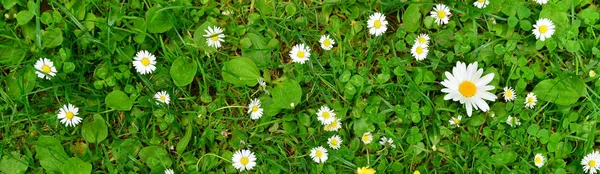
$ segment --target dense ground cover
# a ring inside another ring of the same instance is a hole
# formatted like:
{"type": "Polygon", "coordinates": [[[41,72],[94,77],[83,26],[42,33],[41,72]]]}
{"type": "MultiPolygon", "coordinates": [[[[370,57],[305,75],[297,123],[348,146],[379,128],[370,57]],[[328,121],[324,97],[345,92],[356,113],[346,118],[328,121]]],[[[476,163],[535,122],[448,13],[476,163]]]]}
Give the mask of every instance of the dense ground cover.
{"type": "Polygon", "coordinates": [[[599,119],[600,89],[598,60],[600,39],[596,34],[600,30],[598,4],[590,0],[391,1],[348,0],[300,1],[245,0],[235,1],[134,1],[0,0],[0,83],[0,171],[6,173],[162,173],[169,168],[178,173],[353,173],[358,172],[399,173],[579,173],[600,170],[600,142],[599,119]]]}

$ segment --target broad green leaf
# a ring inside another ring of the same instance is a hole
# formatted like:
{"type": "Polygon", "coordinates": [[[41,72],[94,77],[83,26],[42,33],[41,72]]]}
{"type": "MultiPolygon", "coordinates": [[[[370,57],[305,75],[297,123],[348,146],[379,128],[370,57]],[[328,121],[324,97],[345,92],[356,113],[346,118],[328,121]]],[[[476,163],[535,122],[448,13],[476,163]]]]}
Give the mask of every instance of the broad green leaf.
{"type": "Polygon", "coordinates": [[[112,109],[126,111],[131,110],[133,104],[129,97],[122,91],[113,91],[106,96],[105,101],[106,105],[110,108],[112,109]]]}
{"type": "Polygon", "coordinates": [[[192,82],[197,71],[197,65],[195,61],[194,63],[194,60],[188,58],[178,57],[173,63],[170,70],[170,74],[172,78],[175,85],[178,86],[185,86],[191,83],[192,82]]]}
{"type": "Polygon", "coordinates": [[[64,62],[63,65],[63,70],[65,73],[69,73],[74,71],[75,70],[75,66],[74,63],[70,62],[64,62]]]}
{"type": "Polygon", "coordinates": [[[17,19],[18,25],[24,25],[28,23],[34,17],[34,13],[31,12],[27,10],[24,10],[17,13],[17,19]]]}
{"type": "Polygon", "coordinates": [[[143,43],[146,37],[146,21],[142,18],[137,18],[133,19],[134,28],[133,28],[136,32],[134,39],[135,42],[140,44],[143,43]]]}
{"type": "Polygon", "coordinates": [[[160,7],[153,7],[149,9],[148,10],[145,17],[148,31],[148,32],[153,33],[163,33],[172,28],[172,24],[167,15],[168,10],[161,9],[160,7]]]}
{"type": "Polygon", "coordinates": [[[242,57],[238,57],[232,59],[224,64],[222,71],[223,80],[236,86],[243,86],[241,85],[253,86],[257,84],[259,78],[261,78],[259,70],[256,65],[253,61],[247,58],[242,57]]]}
{"type": "Polygon", "coordinates": [[[406,10],[402,17],[403,23],[404,21],[405,30],[408,32],[414,32],[421,27],[421,14],[419,10],[419,6],[415,4],[410,4],[406,10]]]}
{"type": "Polygon", "coordinates": [[[140,159],[143,161],[145,161],[149,168],[162,168],[163,166],[168,168],[172,165],[172,161],[168,153],[163,147],[157,146],[150,146],[142,149],[139,153],[140,159]]]}
{"type": "MultiPolygon", "coordinates": [[[[252,33],[248,33],[244,38],[245,39],[242,39],[244,42],[251,41],[251,42],[250,46],[246,49],[242,49],[242,56],[245,57],[249,58],[256,63],[258,67],[265,67],[266,65],[266,60],[270,60],[272,56],[270,50],[267,46],[267,44],[264,37],[260,35],[252,33]]],[[[243,43],[245,47],[248,43],[243,43]]]]}
{"type": "Polygon", "coordinates": [[[566,36],[566,27],[570,25],[568,16],[567,15],[559,5],[555,4],[548,4],[546,5],[545,5],[540,13],[539,18],[548,18],[552,21],[555,26],[565,26],[563,27],[556,27],[555,35],[559,38],[566,36]]]}
{"type": "Polygon", "coordinates": [[[63,147],[59,140],[51,136],[41,136],[36,143],[36,159],[40,160],[40,165],[44,168],[47,173],[61,173],[64,163],[68,158],[68,156],[63,148],[63,147]]]}
{"type": "Polygon", "coordinates": [[[94,117],[92,122],[85,122],[82,127],[82,135],[83,139],[87,141],[89,143],[98,143],[102,141],[107,138],[108,134],[108,129],[106,124],[105,121],[101,115],[97,114],[94,117]]]}
{"type": "Polygon", "coordinates": [[[92,165],[88,162],[86,162],[76,157],[72,157],[65,162],[63,170],[63,174],[87,174],[91,173],[92,169],[92,165]]]}
{"type": "Polygon", "coordinates": [[[0,162],[0,171],[7,174],[24,174],[28,168],[27,161],[22,155],[17,153],[13,153],[12,155],[7,155],[3,156],[1,161],[0,162]]]}
{"type": "Polygon", "coordinates": [[[61,45],[63,41],[62,30],[58,28],[53,28],[55,29],[46,30],[48,31],[43,32],[42,37],[42,46],[45,48],[54,48],[61,45]]]}
{"type": "Polygon", "coordinates": [[[535,87],[533,91],[536,95],[539,100],[554,103],[560,105],[569,105],[577,102],[580,97],[586,94],[586,90],[585,85],[580,79],[573,77],[561,79],[558,78],[554,79],[550,79],[539,82],[535,87]]]}
{"type": "Polygon", "coordinates": [[[5,9],[9,9],[16,4],[17,4],[18,0],[2,0],[0,4],[2,4],[5,9]]]}
{"type": "Polygon", "coordinates": [[[192,126],[190,125],[189,124],[186,128],[186,132],[183,138],[181,138],[177,144],[177,145],[176,149],[178,154],[183,154],[183,153],[187,147],[192,135],[192,126]]]}
{"type": "Polygon", "coordinates": [[[357,135],[361,135],[368,130],[368,126],[367,122],[363,119],[358,119],[354,120],[352,124],[353,124],[353,129],[355,134],[357,135]]]}
{"type": "Polygon", "coordinates": [[[272,0],[258,0],[257,2],[257,6],[256,6],[258,11],[262,13],[264,15],[268,15],[272,13],[273,13],[275,4],[273,3],[276,1],[272,0]]]}
{"type": "Polygon", "coordinates": [[[7,84],[5,88],[10,96],[12,96],[14,100],[15,99],[20,100],[23,96],[28,94],[33,91],[36,81],[38,78],[34,71],[36,71],[34,69],[30,69],[26,68],[28,69],[22,69],[19,71],[14,72],[9,74],[6,78],[6,84],[7,84]]]}
{"type": "Polygon", "coordinates": [[[300,103],[302,95],[302,90],[299,84],[299,83],[294,80],[288,79],[286,79],[275,87],[271,92],[273,99],[274,104],[278,105],[280,107],[278,108],[288,109],[292,109],[299,103],[300,103]]]}
{"type": "Polygon", "coordinates": [[[135,139],[128,139],[124,141],[117,145],[113,145],[113,147],[117,146],[116,147],[111,149],[111,153],[112,153],[114,158],[117,159],[117,162],[124,162],[130,159],[128,158],[130,157],[137,158],[138,154],[142,148],[142,145],[140,141],[135,139]]]}

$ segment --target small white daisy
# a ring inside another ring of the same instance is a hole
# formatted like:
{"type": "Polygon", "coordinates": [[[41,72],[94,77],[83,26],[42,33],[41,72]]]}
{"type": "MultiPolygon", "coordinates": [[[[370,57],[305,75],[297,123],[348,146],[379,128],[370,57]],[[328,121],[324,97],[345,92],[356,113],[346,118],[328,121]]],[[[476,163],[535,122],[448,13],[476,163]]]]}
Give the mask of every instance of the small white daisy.
{"type": "Polygon", "coordinates": [[[258,79],[259,88],[263,90],[264,93],[269,94],[269,92],[266,87],[267,87],[266,84],[266,82],[261,78],[258,79]]]}
{"type": "Polygon", "coordinates": [[[336,120],[335,115],[336,117],[336,115],[333,110],[332,110],[326,106],[322,106],[318,111],[317,113],[316,113],[318,117],[317,118],[323,125],[327,125],[336,120]]]}
{"type": "Polygon", "coordinates": [[[480,110],[485,112],[490,109],[489,105],[484,100],[493,101],[498,97],[488,91],[492,90],[496,87],[487,84],[493,80],[494,72],[481,77],[483,73],[483,69],[479,69],[477,66],[477,62],[467,65],[461,62],[457,62],[456,66],[452,69],[452,74],[446,71],[445,73],[446,79],[440,83],[445,87],[441,91],[448,94],[444,98],[444,100],[449,100],[458,101],[462,104],[465,104],[468,116],[472,115],[473,108],[476,110],[480,109],[480,110]]]}
{"type": "Polygon", "coordinates": [[[328,153],[327,149],[326,149],[321,146],[311,149],[310,154],[311,158],[317,163],[324,163],[328,158],[328,153]]]}
{"type": "Polygon", "coordinates": [[[174,174],[174,171],[171,169],[166,169],[165,172],[165,174],[174,174]]]}
{"type": "Polygon", "coordinates": [[[58,118],[60,121],[60,122],[64,124],[68,127],[73,127],[79,124],[82,120],[82,118],[78,117],[78,108],[74,106],[71,104],[66,104],[61,108],[59,109],[58,118]]]}
{"type": "Polygon", "coordinates": [[[600,152],[596,151],[591,152],[593,153],[588,154],[582,159],[581,164],[583,167],[584,172],[591,174],[594,174],[598,172],[599,169],[600,171],[600,152]]]}
{"type": "Polygon", "coordinates": [[[544,165],[545,161],[544,155],[543,157],[541,153],[537,153],[534,158],[534,164],[539,168],[540,168],[544,165]]]}
{"type": "Polygon", "coordinates": [[[366,132],[362,135],[361,140],[362,140],[364,144],[370,144],[372,142],[373,138],[372,134],[370,133],[372,132],[366,132]]]}
{"type": "Polygon", "coordinates": [[[330,35],[322,35],[319,41],[321,45],[321,49],[322,48],[325,50],[330,50],[333,46],[335,43],[335,41],[328,36],[330,35]]]}
{"type": "Polygon", "coordinates": [[[222,15],[229,16],[233,15],[235,13],[231,10],[230,9],[222,11],[222,15]]]}
{"type": "Polygon", "coordinates": [[[134,58],[133,65],[137,72],[141,74],[151,74],[156,68],[156,59],[155,55],[152,54],[145,50],[142,50],[138,52],[134,58]]]}
{"type": "Polygon", "coordinates": [[[454,117],[452,117],[449,121],[450,125],[457,125],[455,126],[460,127],[460,122],[462,118],[462,116],[458,115],[460,116],[454,117]]]}
{"type": "Polygon", "coordinates": [[[537,20],[535,25],[534,26],[533,32],[536,38],[542,41],[545,41],[546,38],[549,38],[554,34],[555,30],[555,26],[551,20],[546,18],[542,18],[538,20],[537,20]]]}
{"type": "Polygon", "coordinates": [[[524,104],[525,102],[525,107],[532,109],[534,108],[537,102],[537,98],[535,94],[533,92],[529,92],[531,93],[527,94],[526,98],[524,104]]]}
{"type": "Polygon", "coordinates": [[[592,70],[590,70],[588,75],[592,78],[596,76],[596,72],[592,70]]]}
{"type": "Polygon", "coordinates": [[[520,125],[521,124],[519,118],[514,117],[510,116],[508,116],[506,123],[512,127],[516,127],[520,125]]]}
{"type": "Polygon", "coordinates": [[[257,98],[253,99],[252,99],[250,104],[248,106],[248,113],[251,114],[251,119],[255,120],[261,118],[263,114],[263,108],[261,108],[261,101],[257,98]]]}
{"type": "Polygon", "coordinates": [[[327,131],[337,131],[341,128],[342,124],[340,119],[338,118],[337,118],[329,124],[325,125],[324,130],[327,131]]]}
{"type": "Polygon", "coordinates": [[[547,0],[534,0],[535,2],[541,5],[545,4],[549,1],[547,0]]]}
{"type": "Polygon", "coordinates": [[[415,39],[415,43],[424,44],[424,45],[428,45],[430,38],[427,34],[421,34],[415,39]]]}
{"type": "Polygon", "coordinates": [[[339,149],[343,140],[337,135],[335,135],[331,137],[328,140],[328,144],[330,148],[337,150],[339,149]]]}
{"type": "Polygon", "coordinates": [[[372,35],[379,36],[383,34],[387,29],[387,25],[388,23],[386,20],[384,15],[378,12],[376,12],[369,17],[368,23],[369,33],[372,35]]]}
{"type": "Polygon", "coordinates": [[[170,98],[169,94],[165,91],[159,91],[161,92],[157,92],[154,96],[155,99],[163,103],[168,104],[170,103],[170,98]]]}
{"type": "Polygon", "coordinates": [[[382,146],[386,146],[387,143],[390,147],[394,148],[397,146],[394,143],[393,139],[391,138],[382,137],[379,142],[382,146]]]}
{"type": "Polygon", "coordinates": [[[480,8],[485,8],[489,3],[489,1],[487,0],[477,0],[474,2],[474,6],[477,6],[475,7],[482,9],[480,8]]]}
{"type": "Polygon", "coordinates": [[[303,44],[298,44],[294,46],[293,45],[291,52],[290,50],[289,56],[291,57],[292,61],[297,63],[304,64],[309,58],[311,54],[310,51],[312,50],[303,44]]]}
{"type": "Polygon", "coordinates": [[[449,15],[451,15],[450,9],[446,6],[443,4],[438,4],[434,7],[433,11],[430,12],[430,14],[435,20],[435,21],[438,25],[447,24],[448,24],[449,20],[449,15]]]}
{"type": "Polygon", "coordinates": [[[414,58],[419,61],[423,60],[427,57],[428,51],[428,46],[425,44],[420,44],[417,42],[416,42],[411,49],[411,53],[414,58]]]}
{"type": "Polygon", "coordinates": [[[506,102],[515,100],[516,96],[516,94],[515,90],[510,87],[506,87],[505,86],[504,91],[502,94],[506,102]]]}
{"type": "Polygon", "coordinates": [[[379,143],[383,146],[385,146],[385,144],[386,144],[388,139],[384,136],[383,135],[380,139],[379,143]]]}
{"type": "Polygon", "coordinates": [[[220,27],[216,26],[212,27],[209,26],[207,30],[205,30],[206,35],[202,35],[207,38],[207,42],[208,46],[212,46],[218,49],[219,48],[221,47],[221,42],[225,42],[224,41],[225,34],[224,36],[223,31],[220,27]]]}
{"type": "Polygon", "coordinates": [[[254,154],[254,153],[249,150],[241,149],[243,150],[240,150],[236,151],[232,157],[233,167],[237,169],[238,170],[242,171],[246,170],[250,170],[256,166],[256,158],[254,154]]]}
{"type": "Polygon", "coordinates": [[[39,78],[46,79],[50,80],[52,76],[55,76],[57,72],[56,68],[53,66],[53,62],[49,59],[45,58],[40,58],[39,60],[35,62],[34,66],[37,70],[35,72],[39,78]]]}

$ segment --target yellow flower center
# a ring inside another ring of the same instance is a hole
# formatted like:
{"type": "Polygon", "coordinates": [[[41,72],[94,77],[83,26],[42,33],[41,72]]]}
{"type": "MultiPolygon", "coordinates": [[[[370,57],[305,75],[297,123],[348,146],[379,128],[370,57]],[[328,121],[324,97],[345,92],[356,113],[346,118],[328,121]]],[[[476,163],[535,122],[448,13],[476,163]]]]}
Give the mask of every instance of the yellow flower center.
{"type": "Polygon", "coordinates": [[[446,13],[442,10],[438,11],[437,14],[438,18],[445,18],[446,17],[446,13]]]}
{"type": "Polygon", "coordinates": [[[43,65],[42,67],[42,71],[46,73],[50,73],[51,71],[51,67],[47,65],[43,65]]]}
{"type": "Polygon", "coordinates": [[[166,99],[166,97],[164,96],[160,96],[160,100],[163,101],[167,100],[166,99]]]}
{"type": "Polygon", "coordinates": [[[299,51],[297,54],[297,57],[302,58],[304,58],[305,54],[303,51],[299,51]]]}
{"type": "Polygon", "coordinates": [[[144,57],[144,59],[143,57],[141,61],[142,65],[147,66],[150,64],[150,60],[148,58],[144,57]]]}
{"type": "Polygon", "coordinates": [[[548,31],[548,27],[546,26],[541,26],[539,29],[540,33],[542,33],[542,34],[547,32],[548,31]]]}
{"type": "Polygon", "coordinates": [[[331,142],[332,147],[333,146],[337,146],[338,145],[338,141],[336,139],[332,139],[331,142]]]}
{"type": "Polygon", "coordinates": [[[511,98],[513,95],[512,91],[508,90],[505,92],[505,97],[507,98],[511,98]]]}
{"type": "Polygon", "coordinates": [[[316,150],[315,156],[319,158],[321,158],[323,154],[323,152],[319,150],[317,152],[316,150]]]}
{"type": "Polygon", "coordinates": [[[412,174],[420,174],[420,172],[418,171],[416,171],[412,174]]]}
{"type": "Polygon", "coordinates": [[[595,167],[596,163],[596,161],[594,160],[590,160],[588,164],[588,165],[590,168],[595,167]]]}
{"type": "Polygon", "coordinates": [[[337,126],[337,121],[334,121],[330,123],[330,127],[332,127],[332,128],[337,126]]]}
{"type": "Polygon", "coordinates": [[[378,29],[382,26],[380,25],[382,25],[380,20],[375,20],[374,25],[375,28],[378,29]]]}
{"type": "Polygon", "coordinates": [[[542,162],[542,161],[541,157],[536,157],[535,160],[536,165],[537,164],[541,164],[542,162]]]}
{"type": "Polygon", "coordinates": [[[423,48],[420,46],[419,45],[416,49],[416,53],[418,54],[422,54],[423,52],[423,48]]]}
{"type": "Polygon", "coordinates": [[[425,43],[426,42],[426,38],[424,37],[419,37],[418,40],[419,43],[425,43]]]}
{"type": "Polygon", "coordinates": [[[330,116],[329,112],[325,112],[322,114],[323,118],[327,119],[331,117],[330,116]]]}
{"type": "Polygon", "coordinates": [[[69,111],[69,113],[68,111],[65,115],[66,118],[70,120],[74,117],[74,113],[69,111]]]}
{"type": "Polygon", "coordinates": [[[374,174],[377,172],[374,169],[370,168],[368,166],[366,167],[358,168],[357,170],[357,174],[374,174]]]}
{"type": "Polygon", "coordinates": [[[253,106],[252,108],[252,112],[257,112],[259,108],[257,106],[253,106]]]}
{"type": "Polygon", "coordinates": [[[240,161],[240,164],[241,162],[244,166],[245,165],[249,163],[249,159],[246,157],[242,157],[240,161]]]}
{"type": "Polygon", "coordinates": [[[364,142],[368,141],[370,138],[370,136],[368,135],[364,135],[362,138],[364,142]]]}
{"type": "Polygon", "coordinates": [[[211,37],[211,40],[214,41],[218,41],[218,36],[215,36],[211,37]]]}
{"type": "Polygon", "coordinates": [[[484,3],[485,0],[478,0],[479,3],[484,3]]]}
{"type": "Polygon", "coordinates": [[[527,98],[527,102],[531,105],[535,103],[534,99],[531,97],[529,98],[527,98]]]}
{"type": "Polygon", "coordinates": [[[460,122],[461,121],[457,118],[456,118],[454,119],[453,120],[454,124],[459,124],[460,122]]]}
{"type": "Polygon", "coordinates": [[[323,43],[325,47],[331,46],[330,45],[331,43],[329,39],[325,39],[323,43]]]}
{"type": "Polygon", "coordinates": [[[459,89],[458,89],[461,94],[465,97],[469,98],[475,95],[476,94],[477,88],[474,83],[473,83],[469,81],[464,81],[459,85],[459,89]]]}

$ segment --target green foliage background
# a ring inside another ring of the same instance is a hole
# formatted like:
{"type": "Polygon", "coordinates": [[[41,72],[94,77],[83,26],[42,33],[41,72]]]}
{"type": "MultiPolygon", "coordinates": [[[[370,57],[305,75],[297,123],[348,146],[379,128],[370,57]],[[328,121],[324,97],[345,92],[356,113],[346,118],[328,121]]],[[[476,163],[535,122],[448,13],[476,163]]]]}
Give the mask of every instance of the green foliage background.
{"type": "Polygon", "coordinates": [[[531,0],[491,0],[487,8],[479,9],[472,5],[473,1],[444,1],[453,14],[448,25],[438,26],[428,14],[438,1],[374,1],[362,0],[288,1],[259,0],[221,1],[131,1],[1,0],[0,41],[0,117],[0,172],[9,173],[159,173],[170,167],[178,173],[237,173],[231,164],[232,153],[240,149],[251,149],[256,155],[258,165],[248,173],[350,173],[363,166],[371,166],[381,173],[411,173],[418,170],[422,173],[582,173],[581,158],[600,146],[599,119],[600,83],[597,77],[588,76],[589,70],[598,71],[600,17],[597,4],[591,0],[549,0],[548,4],[540,5],[531,0]],[[472,117],[465,117],[458,128],[447,124],[451,117],[465,114],[464,107],[457,102],[444,101],[441,83],[444,72],[452,69],[456,61],[477,62],[488,73],[495,73],[493,93],[500,95],[504,86],[513,86],[518,96],[515,102],[505,102],[500,98],[490,104],[491,112],[476,111],[472,117]],[[140,75],[133,68],[131,60],[138,50],[147,50],[157,56],[157,69],[152,75],[140,75]],[[326,132],[316,118],[316,110],[323,105],[331,107],[343,122],[340,132],[326,132]],[[78,106],[83,122],[74,128],[61,125],[56,116],[58,108],[67,102],[78,106]],[[432,38],[428,58],[417,62],[410,54],[410,47],[419,33],[427,33],[432,38]],[[384,13],[389,23],[387,32],[378,38],[369,35],[365,23],[373,12],[384,13]],[[550,18],[556,26],[556,33],[544,42],[536,40],[531,30],[538,18],[550,18]],[[54,61],[58,73],[52,80],[38,79],[32,64],[42,56],[54,61]],[[222,49],[209,48],[202,35],[208,26],[221,26],[226,36],[222,49]],[[312,50],[310,60],[304,65],[291,63],[288,53],[292,45],[306,43],[312,50]],[[373,132],[376,141],[383,136],[394,138],[398,148],[385,148],[377,143],[365,145],[357,138],[367,131],[373,132]],[[246,107],[252,98],[261,98],[266,114],[258,120],[250,120],[246,107]],[[308,157],[309,149],[319,146],[327,147],[330,153],[326,164],[316,164],[308,157]],[[329,34],[337,43],[331,51],[321,50],[317,41],[322,34],[329,34]],[[152,95],[165,89],[171,96],[171,105],[155,105],[152,95]],[[534,91],[540,100],[534,109],[526,109],[523,104],[526,93],[534,91]],[[343,140],[342,148],[334,151],[327,146],[327,138],[339,133],[343,140]],[[539,169],[533,165],[533,155],[541,152],[547,159],[546,165],[539,169]],[[504,123],[509,115],[521,118],[521,126],[513,128],[504,123]],[[257,86],[257,78],[265,78],[270,95],[263,92],[257,86]],[[233,10],[233,15],[220,14],[226,10],[233,10]]]}

